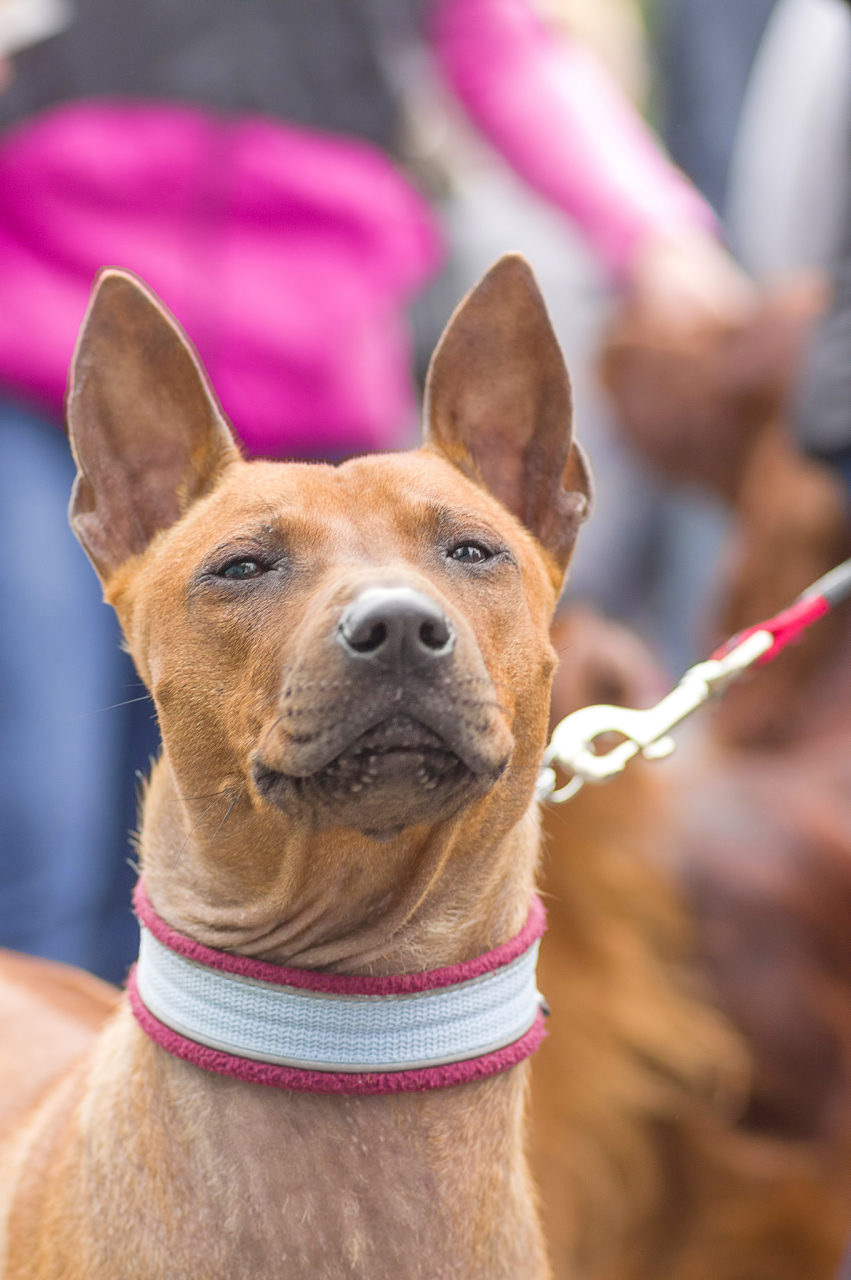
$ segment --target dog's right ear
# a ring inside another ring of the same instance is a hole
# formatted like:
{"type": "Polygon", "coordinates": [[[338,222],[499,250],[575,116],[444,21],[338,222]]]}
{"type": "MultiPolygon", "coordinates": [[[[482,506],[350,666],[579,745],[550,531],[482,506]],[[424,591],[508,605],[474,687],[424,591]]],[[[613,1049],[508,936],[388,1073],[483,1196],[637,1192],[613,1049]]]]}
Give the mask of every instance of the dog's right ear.
{"type": "Polygon", "coordinates": [[[109,268],[98,276],[76,347],[66,403],[67,425],[78,470],[70,505],[70,523],[104,583],[128,558],[145,550],[156,533],[173,525],[193,502],[211,489],[226,467],[241,456],[195,354],[177,324],[155,297],[131,273],[109,268]]]}

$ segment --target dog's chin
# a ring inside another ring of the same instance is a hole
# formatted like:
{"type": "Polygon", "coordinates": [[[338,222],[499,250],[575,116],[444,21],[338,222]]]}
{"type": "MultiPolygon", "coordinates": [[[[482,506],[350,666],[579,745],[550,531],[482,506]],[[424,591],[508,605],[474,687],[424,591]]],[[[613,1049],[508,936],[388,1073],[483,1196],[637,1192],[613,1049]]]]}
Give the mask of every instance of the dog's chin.
{"type": "Polygon", "coordinates": [[[486,777],[474,773],[436,733],[406,716],[396,716],[360,736],[325,767],[306,777],[293,776],[258,762],[254,769],[255,786],[267,802],[288,813],[309,811],[318,826],[348,826],[379,840],[391,839],[405,828],[450,817],[468,802],[490,790],[503,768],[486,777]]]}

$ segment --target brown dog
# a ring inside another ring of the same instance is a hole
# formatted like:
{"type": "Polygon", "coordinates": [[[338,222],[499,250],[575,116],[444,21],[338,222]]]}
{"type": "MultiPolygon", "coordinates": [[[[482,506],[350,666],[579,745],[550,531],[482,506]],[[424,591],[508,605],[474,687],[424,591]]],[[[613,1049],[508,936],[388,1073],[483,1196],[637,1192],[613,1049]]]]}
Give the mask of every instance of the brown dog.
{"type": "MultiPolygon", "coordinates": [[[[541,1193],[544,1227],[556,1280],[800,1280],[833,1280],[851,1223],[849,1185],[835,1154],[782,1134],[753,1134],[739,1120],[764,1094],[763,1046],[741,1041],[707,998],[712,991],[698,970],[689,921],[660,857],[676,837],[684,790],[671,783],[674,763],[631,762],[624,773],[603,787],[587,787],[569,803],[544,807],[541,885],[548,908],[548,929],[541,946],[538,981],[553,1011],[548,1036],[532,1061],[530,1163],[541,1193]],[[747,1048],[758,1048],[753,1078],[747,1048]]],[[[653,662],[633,636],[578,609],[561,615],[551,636],[557,650],[574,669],[555,683],[562,702],[558,715],[604,699],[624,705],[646,705],[654,683],[653,662]]],[[[770,1021],[789,1005],[787,1024],[793,1032],[801,1011],[794,987],[771,991],[798,957],[793,950],[783,968],[771,968],[757,1010],[770,1021]]],[[[740,888],[751,873],[751,850],[735,843],[725,857],[709,848],[701,869],[724,877],[738,860],[740,888]]],[[[734,969],[753,932],[755,946],[765,945],[754,916],[737,947],[728,926],[718,937],[718,955],[734,969]]],[[[737,817],[737,809],[720,791],[707,815],[719,831],[737,817]]],[[[805,1039],[809,1061],[819,1048],[805,1039]]]]}
{"type": "MultiPolygon", "coordinates": [[[[115,608],[137,667],[155,698],[165,745],[145,796],[140,852],[149,898],[162,920],[196,943],[254,960],[345,975],[394,975],[467,962],[516,935],[529,911],[539,844],[532,793],[545,738],[554,658],[547,629],[588,497],[588,475],[571,439],[569,383],[541,298],[523,261],[511,257],[498,264],[455,313],[429,375],[426,443],[417,454],[354,459],[340,466],[243,462],[197,363],[175,324],[138,282],[116,270],[101,276],[80,338],[67,414],[79,467],[70,516],[115,608]]],[[[147,1039],[124,1001],[88,1051],[56,1081],[8,1137],[1,1163],[6,1277],[59,1280],[298,1277],[544,1277],[548,1269],[523,1150],[524,1065],[460,1087],[388,1096],[330,1096],[248,1084],[192,1066],[147,1039]]],[[[5,1099],[21,1113],[33,1094],[32,1062],[53,1054],[62,1000],[25,1015],[19,975],[7,964],[0,996],[17,1010],[33,1047],[27,1061],[4,1064],[5,1099]]],[[[96,1022],[99,995],[89,991],[87,1011],[96,1022]]]]}

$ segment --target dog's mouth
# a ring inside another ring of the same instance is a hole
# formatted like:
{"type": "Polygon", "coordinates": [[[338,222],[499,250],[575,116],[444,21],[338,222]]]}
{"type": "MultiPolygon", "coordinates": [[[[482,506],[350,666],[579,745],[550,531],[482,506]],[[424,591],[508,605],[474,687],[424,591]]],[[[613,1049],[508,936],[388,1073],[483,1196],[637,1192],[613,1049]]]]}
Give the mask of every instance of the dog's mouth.
{"type": "Polygon", "coordinates": [[[285,810],[308,805],[317,820],[342,822],[372,833],[400,829],[420,822],[433,820],[455,806],[469,792],[478,792],[482,782],[438,733],[408,715],[396,714],[361,734],[328,764],[306,777],[292,776],[258,763],[254,767],[254,781],[263,799],[285,810]]]}
{"type": "Polygon", "coordinates": [[[374,787],[402,784],[430,792],[468,772],[467,767],[438,734],[411,717],[401,714],[392,717],[364,733],[323,769],[313,776],[314,782],[327,789],[335,799],[343,799],[374,787]]]}

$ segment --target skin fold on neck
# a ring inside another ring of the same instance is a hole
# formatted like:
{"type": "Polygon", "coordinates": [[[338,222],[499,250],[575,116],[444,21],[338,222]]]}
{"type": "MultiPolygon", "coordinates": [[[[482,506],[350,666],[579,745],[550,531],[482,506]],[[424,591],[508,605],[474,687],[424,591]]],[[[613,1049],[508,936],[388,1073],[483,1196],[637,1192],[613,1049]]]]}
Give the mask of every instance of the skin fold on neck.
{"type": "Polygon", "coordinates": [[[480,820],[475,813],[406,831],[384,844],[343,828],[315,831],[284,823],[275,812],[259,812],[246,801],[227,799],[210,809],[208,800],[188,801],[164,758],[156,767],[146,800],[146,819],[139,844],[147,889],[156,910],[171,926],[205,944],[275,963],[342,973],[393,974],[436,968],[468,960],[510,939],[522,926],[528,912],[537,859],[538,823],[534,807],[512,826],[490,807],[480,820]],[[213,872],[208,861],[212,840],[218,849],[213,872]]]}

